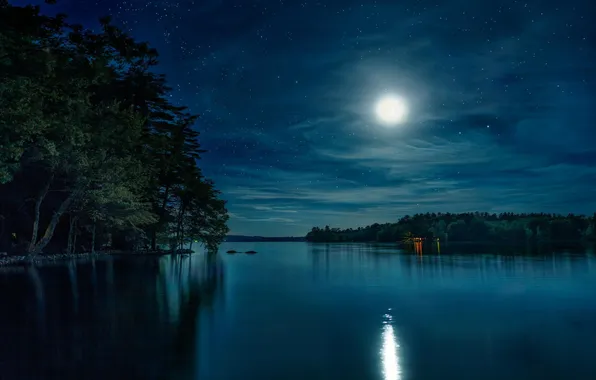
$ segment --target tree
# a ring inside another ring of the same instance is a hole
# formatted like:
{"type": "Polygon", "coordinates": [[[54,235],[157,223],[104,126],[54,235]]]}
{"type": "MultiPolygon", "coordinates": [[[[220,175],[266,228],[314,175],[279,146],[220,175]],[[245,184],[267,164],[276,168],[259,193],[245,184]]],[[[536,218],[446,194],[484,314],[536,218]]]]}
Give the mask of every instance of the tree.
{"type": "MultiPolygon", "coordinates": [[[[203,177],[197,163],[203,151],[198,141],[199,133],[194,128],[197,116],[189,114],[184,107],[174,106],[169,101],[165,78],[150,71],[157,63],[157,52],[146,44],[137,42],[111,24],[109,18],[101,19],[102,30],[98,33],[65,22],[65,16],[40,16],[38,7],[15,7],[0,1],[0,194],[3,221],[11,220],[20,241],[30,222],[27,251],[32,254],[40,253],[51,241],[65,214],[71,215],[71,221],[64,229],[68,251],[74,251],[77,222],[88,234],[94,251],[97,224],[137,235],[148,233],[155,248],[158,235],[168,236],[173,232],[177,240],[184,241],[190,215],[203,215],[202,239],[216,245],[227,231],[225,203],[211,181],[203,177]],[[178,226],[173,231],[167,227],[177,216],[178,226]]],[[[8,245],[3,237],[0,244],[8,245]]]]}

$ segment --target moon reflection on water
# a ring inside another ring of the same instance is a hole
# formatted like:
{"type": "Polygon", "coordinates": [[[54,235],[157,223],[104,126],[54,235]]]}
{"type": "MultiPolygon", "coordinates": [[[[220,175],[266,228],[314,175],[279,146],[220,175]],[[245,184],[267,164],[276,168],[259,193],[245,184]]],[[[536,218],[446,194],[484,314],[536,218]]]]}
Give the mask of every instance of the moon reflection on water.
{"type": "Polygon", "coordinates": [[[398,343],[392,322],[393,317],[389,314],[385,314],[383,317],[382,342],[380,351],[383,375],[384,380],[402,380],[402,372],[399,355],[400,347],[398,343]]]}

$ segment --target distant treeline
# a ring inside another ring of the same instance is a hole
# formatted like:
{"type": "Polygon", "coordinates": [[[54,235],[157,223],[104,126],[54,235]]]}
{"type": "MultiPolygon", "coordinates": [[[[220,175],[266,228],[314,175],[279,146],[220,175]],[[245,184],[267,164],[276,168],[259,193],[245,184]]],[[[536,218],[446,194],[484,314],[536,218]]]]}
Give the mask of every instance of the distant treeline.
{"type": "Polygon", "coordinates": [[[412,216],[407,215],[400,219],[397,223],[375,224],[365,227],[342,229],[327,226],[323,228],[315,227],[306,235],[306,240],[312,242],[389,242],[404,241],[413,237],[432,238],[438,238],[443,241],[459,242],[480,241],[509,242],[537,241],[563,241],[596,240],[596,213],[592,217],[570,214],[566,216],[542,213],[522,214],[507,213],[495,214],[477,212],[473,213],[436,213],[416,214],[412,216]]]}

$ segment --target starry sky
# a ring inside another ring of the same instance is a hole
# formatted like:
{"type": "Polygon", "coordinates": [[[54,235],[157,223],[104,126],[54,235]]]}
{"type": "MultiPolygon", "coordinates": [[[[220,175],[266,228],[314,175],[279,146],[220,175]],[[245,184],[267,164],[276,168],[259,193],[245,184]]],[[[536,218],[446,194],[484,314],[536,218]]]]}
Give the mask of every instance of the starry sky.
{"type": "Polygon", "coordinates": [[[98,17],[109,14],[120,27],[160,50],[160,70],[166,74],[173,89],[172,100],[201,115],[197,128],[202,132],[202,144],[208,151],[201,164],[206,175],[214,179],[228,202],[231,233],[268,236],[304,235],[312,226],[353,227],[395,221],[403,215],[421,212],[522,212],[593,213],[596,209],[596,26],[590,26],[596,3],[591,0],[468,1],[460,0],[295,1],[291,0],[60,0],[52,9],[72,15],[70,19],[93,28],[98,17]],[[374,113],[375,102],[385,93],[397,94],[408,101],[408,121],[391,128],[379,123],[374,113]]]}

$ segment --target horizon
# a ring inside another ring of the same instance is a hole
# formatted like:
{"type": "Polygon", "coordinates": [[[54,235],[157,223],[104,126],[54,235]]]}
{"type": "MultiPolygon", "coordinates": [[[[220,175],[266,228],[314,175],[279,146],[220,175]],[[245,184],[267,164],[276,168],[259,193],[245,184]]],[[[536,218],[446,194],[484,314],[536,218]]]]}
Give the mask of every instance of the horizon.
{"type": "MultiPolygon", "coordinates": [[[[586,15],[594,13],[593,5],[581,0],[570,0],[562,8],[509,1],[501,4],[441,3],[431,8],[419,3],[365,5],[352,1],[326,5],[289,1],[267,1],[251,6],[233,1],[186,2],[180,7],[168,2],[133,2],[105,1],[98,5],[59,1],[52,9],[69,14],[71,21],[94,26],[97,18],[109,13],[117,24],[136,38],[147,41],[160,52],[159,70],[166,74],[176,102],[201,115],[197,127],[206,150],[200,165],[228,202],[230,234],[252,236],[303,236],[314,226],[349,228],[356,216],[360,225],[391,222],[401,215],[431,212],[443,208],[457,213],[480,209],[489,212],[592,214],[596,208],[596,199],[590,194],[596,183],[596,132],[593,127],[596,86],[592,62],[596,59],[595,33],[586,15]],[[376,101],[388,94],[397,94],[407,105],[406,121],[391,127],[380,122],[374,113],[376,101]]],[[[32,2],[12,1],[16,6],[32,2]]]]}
{"type": "MultiPolygon", "coordinates": [[[[327,225],[314,225],[302,235],[249,235],[230,232],[225,236],[259,237],[268,238],[302,237],[306,236],[313,228],[323,228],[327,225]]],[[[596,209],[594,212],[582,214],[570,213],[560,213],[538,212],[532,212],[518,213],[510,211],[506,211],[502,213],[511,213],[515,215],[527,214],[529,215],[538,214],[543,214],[555,216],[566,217],[571,214],[577,217],[591,218],[596,216],[596,209]]],[[[406,216],[414,216],[418,214],[406,214],[393,221],[383,222],[374,222],[370,224],[343,227],[332,225],[328,225],[331,228],[338,228],[343,230],[350,229],[366,228],[376,223],[380,225],[397,223],[406,216]]],[[[456,215],[469,213],[473,214],[478,213],[482,214],[485,213],[498,215],[501,213],[495,213],[476,210],[478,211],[458,212],[441,212],[443,211],[435,212],[432,211],[419,214],[452,214],[456,215]]]]}

